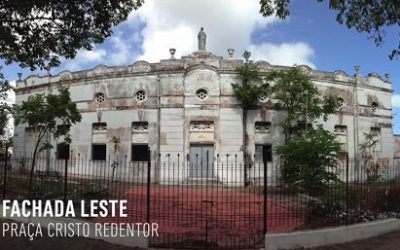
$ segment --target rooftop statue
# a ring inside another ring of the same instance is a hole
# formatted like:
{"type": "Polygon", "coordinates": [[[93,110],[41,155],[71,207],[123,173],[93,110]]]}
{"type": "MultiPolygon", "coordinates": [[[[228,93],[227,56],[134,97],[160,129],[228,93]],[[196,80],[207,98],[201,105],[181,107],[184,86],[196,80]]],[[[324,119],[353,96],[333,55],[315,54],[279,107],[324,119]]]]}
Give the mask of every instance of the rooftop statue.
{"type": "Polygon", "coordinates": [[[204,29],[202,26],[198,34],[198,50],[201,51],[206,51],[206,35],[204,31],[204,29]]]}

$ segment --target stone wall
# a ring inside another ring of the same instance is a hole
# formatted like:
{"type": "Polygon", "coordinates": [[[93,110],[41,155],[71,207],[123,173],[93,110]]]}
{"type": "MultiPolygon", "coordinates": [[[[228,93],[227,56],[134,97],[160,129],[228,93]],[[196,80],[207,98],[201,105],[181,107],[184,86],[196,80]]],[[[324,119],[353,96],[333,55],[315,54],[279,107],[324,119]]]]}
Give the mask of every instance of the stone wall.
{"type": "MultiPolygon", "coordinates": [[[[176,162],[189,160],[192,145],[211,145],[213,149],[213,162],[218,161],[218,157],[227,157],[232,160],[243,161],[243,137],[242,110],[240,104],[234,95],[231,84],[240,81],[234,70],[245,62],[234,59],[225,59],[206,52],[197,52],[179,59],[161,60],[158,64],[140,61],[128,66],[112,67],[100,65],[91,70],[72,72],[65,71],[55,76],[42,76],[32,75],[24,80],[17,81],[16,102],[20,103],[33,94],[45,92],[56,92],[58,86],[69,86],[72,97],[82,114],[82,122],[71,127],[72,141],[71,149],[73,157],[84,157],[90,160],[92,156],[93,123],[105,122],[108,128],[104,139],[107,157],[131,160],[132,144],[144,144],[149,146],[151,151],[151,159],[154,164],[154,176],[161,179],[165,177],[182,180],[190,174],[189,168],[173,173],[161,164],[167,161],[176,162]],[[139,134],[134,134],[133,127],[134,122],[148,122],[148,127],[139,134]],[[118,136],[121,140],[116,153],[111,138],[118,136]]],[[[385,80],[376,74],[363,77],[359,75],[352,77],[341,71],[336,71],[332,73],[314,70],[306,66],[298,66],[308,74],[322,93],[333,93],[344,100],[344,105],[325,122],[321,121],[325,128],[333,132],[340,126],[345,128],[344,142],[351,161],[355,159],[359,152],[357,145],[363,142],[363,134],[374,128],[379,130],[381,139],[379,148],[376,152],[376,159],[384,164],[392,162],[394,154],[394,138],[392,132],[392,110],[391,103],[392,87],[387,75],[385,80]]],[[[260,102],[260,109],[248,110],[247,131],[249,135],[249,153],[255,154],[255,144],[269,144],[275,146],[283,142],[282,130],[279,125],[284,117],[284,113],[271,110],[271,102],[260,102]],[[255,122],[269,123],[268,131],[256,131],[255,122]]],[[[18,125],[15,130],[15,151],[19,153],[30,153],[32,149],[32,139],[26,133],[26,125],[18,125]]],[[[261,71],[287,68],[282,66],[273,66],[264,61],[256,62],[261,71]]],[[[214,174],[222,180],[225,174],[214,168],[214,174]]],[[[244,178],[241,171],[235,175],[240,180],[244,178]]],[[[52,149],[51,155],[56,157],[56,150],[52,149]]],[[[278,160],[274,155],[271,165],[278,160]]]]}

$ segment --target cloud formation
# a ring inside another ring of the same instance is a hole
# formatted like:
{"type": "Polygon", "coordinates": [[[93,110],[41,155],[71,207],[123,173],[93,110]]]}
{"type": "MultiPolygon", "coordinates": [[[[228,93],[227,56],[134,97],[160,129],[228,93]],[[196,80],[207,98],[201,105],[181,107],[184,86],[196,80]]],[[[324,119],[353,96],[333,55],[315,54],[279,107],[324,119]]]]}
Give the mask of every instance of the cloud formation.
{"type": "Polygon", "coordinates": [[[250,45],[249,49],[252,53],[254,60],[266,60],[272,64],[293,66],[291,65],[295,64],[305,64],[311,67],[311,68],[315,68],[315,65],[311,62],[314,56],[314,52],[312,48],[307,44],[303,42],[297,42],[293,43],[273,44],[265,43],[257,45],[250,45]]]}
{"type": "Polygon", "coordinates": [[[400,108],[400,94],[393,94],[392,97],[392,108],[400,108]]]}
{"type": "Polygon", "coordinates": [[[103,63],[104,59],[106,58],[107,52],[105,49],[97,49],[95,46],[94,49],[90,51],[85,50],[81,50],[78,52],[76,57],[72,60],[68,60],[65,65],[65,68],[72,71],[81,70],[82,70],[82,67],[88,64],[93,63],[103,63]]]}
{"type": "MultiPolygon", "coordinates": [[[[258,31],[282,21],[274,17],[263,18],[259,13],[259,1],[237,0],[205,0],[199,1],[177,0],[146,0],[145,4],[137,11],[131,13],[127,21],[116,28],[113,36],[103,45],[91,52],[80,52],[75,60],[69,65],[69,69],[75,70],[90,63],[103,63],[109,65],[118,65],[129,64],[136,60],[146,60],[150,62],[157,62],[161,59],[169,58],[169,48],[176,48],[176,57],[190,54],[197,49],[197,34],[201,27],[204,27],[207,37],[207,50],[219,56],[227,56],[227,49],[232,48],[236,49],[235,57],[239,59],[246,48],[252,51],[252,60],[266,60],[273,64],[291,65],[296,64],[307,64],[312,67],[316,67],[312,61],[315,52],[306,42],[302,41],[291,43],[275,44],[264,42],[253,44],[251,37],[258,35],[258,31]]],[[[262,37],[268,38],[268,34],[263,33],[262,37]]]]}

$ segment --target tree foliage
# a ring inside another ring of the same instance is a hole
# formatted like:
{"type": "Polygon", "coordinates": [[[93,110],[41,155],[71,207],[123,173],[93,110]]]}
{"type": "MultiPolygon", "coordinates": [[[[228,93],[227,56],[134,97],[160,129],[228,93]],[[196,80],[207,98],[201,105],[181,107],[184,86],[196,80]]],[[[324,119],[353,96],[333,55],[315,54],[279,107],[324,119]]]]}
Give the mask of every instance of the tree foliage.
{"type": "Polygon", "coordinates": [[[249,136],[247,130],[247,110],[253,107],[256,107],[259,101],[259,96],[268,96],[270,91],[269,85],[264,83],[263,82],[263,78],[260,73],[256,65],[248,61],[251,54],[248,50],[244,52],[244,57],[247,58],[245,65],[239,67],[235,70],[241,80],[241,83],[232,83],[233,92],[237,98],[241,103],[243,108],[243,119],[242,123],[243,129],[243,139],[244,161],[245,165],[244,170],[244,181],[247,185],[248,182],[247,177],[247,168],[251,166],[252,162],[248,147],[249,140],[249,136]]]}
{"type": "Polygon", "coordinates": [[[66,1],[44,0],[20,0],[16,1],[0,0],[0,58],[5,59],[6,63],[18,62],[23,67],[29,67],[33,68],[38,67],[55,66],[60,63],[60,57],[73,58],[81,47],[88,50],[92,49],[94,43],[100,43],[112,34],[112,27],[117,25],[126,19],[131,11],[138,8],[143,4],[144,0],[84,0],[66,1]]]}
{"type": "Polygon", "coordinates": [[[337,153],[340,149],[340,144],[336,139],[334,134],[319,127],[316,129],[312,129],[296,135],[283,145],[277,146],[276,151],[285,163],[282,166],[282,180],[287,184],[299,186],[311,192],[325,188],[330,182],[336,182],[340,180],[335,173],[331,171],[337,167],[337,153]]]}
{"type": "MultiPolygon", "coordinates": [[[[400,26],[400,5],[398,1],[388,0],[329,0],[329,8],[337,12],[336,21],[341,24],[345,24],[348,28],[353,29],[359,32],[367,33],[369,37],[373,38],[376,45],[380,46],[384,42],[385,32],[385,28],[392,26],[400,26]]],[[[290,5],[290,0],[260,0],[260,13],[265,16],[275,15],[278,17],[283,19],[290,15],[289,7],[290,5]]],[[[393,49],[389,56],[392,59],[400,55],[400,44],[397,48],[393,49]]],[[[327,0],[317,0],[317,2],[327,2],[327,0]]]]}
{"type": "Polygon", "coordinates": [[[57,94],[47,94],[43,93],[30,96],[27,101],[23,101],[21,105],[17,105],[15,114],[16,124],[26,123],[31,129],[37,133],[37,140],[36,145],[42,147],[38,149],[50,148],[50,143],[45,135],[50,132],[55,139],[63,135],[66,143],[70,143],[69,130],[69,126],[81,121],[81,116],[75,104],[70,97],[69,89],[65,87],[60,87],[57,94]]]}
{"type": "Polygon", "coordinates": [[[379,174],[379,168],[380,168],[379,164],[374,162],[374,152],[379,141],[379,138],[377,133],[373,131],[369,132],[371,133],[364,133],[364,142],[359,145],[359,148],[361,152],[361,157],[362,163],[367,175],[367,181],[372,182],[378,181],[381,176],[379,174]]]}
{"type": "Polygon", "coordinates": [[[0,72],[0,144],[3,145],[10,144],[10,140],[11,140],[10,136],[8,129],[8,123],[10,118],[13,113],[14,109],[11,105],[7,103],[8,95],[12,88],[7,80],[5,80],[3,75],[1,71],[0,72]]]}
{"type": "Polygon", "coordinates": [[[238,74],[242,81],[242,83],[233,83],[232,85],[234,93],[237,98],[242,104],[244,108],[250,108],[258,105],[258,101],[260,96],[269,96],[271,90],[268,84],[263,83],[263,78],[258,70],[256,65],[248,63],[247,62],[244,66],[240,66],[235,70],[238,74]]]}
{"type": "Polygon", "coordinates": [[[308,124],[317,119],[322,117],[326,121],[329,114],[333,114],[338,107],[337,98],[332,95],[323,96],[310,79],[299,67],[292,67],[286,70],[270,71],[266,76],[266,81],[272,85],[272,90],[273,96],[276,101],[273,109],[285,111],[286,115],[282,125],[282,127],[287,139],[297,131],[305,129],[308,124]]]}
{"type": "Polygon", "coordinates": [[[34,172],[36,155],[39,151],[53,147],[52,146],[49,140],[51,134],[56,139],[63,135],[65,143],[69,144],[71,141],[69,131],[71,125],[81,121],[81,115],[78,110],[75,103],[71,100],[70,96],[69,89],[65,87],[60,87],[57,94],[47,94],[43,93],[30,96],[27,101],[23,101],[21,105],[17,105],[15,114],[16,124],[25,123],[34,133],[36,138],[30,174],[29,189],[29,194],[31,194],[32,180],[34,172]]]}

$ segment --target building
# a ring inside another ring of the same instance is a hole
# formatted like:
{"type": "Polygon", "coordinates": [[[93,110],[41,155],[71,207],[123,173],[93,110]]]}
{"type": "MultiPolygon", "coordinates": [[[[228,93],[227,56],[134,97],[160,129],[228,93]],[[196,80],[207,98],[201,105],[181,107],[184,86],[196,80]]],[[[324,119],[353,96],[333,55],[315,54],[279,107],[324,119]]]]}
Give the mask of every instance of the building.
{"type": "MultiPolygon", "coordinates": [[[[4,129],[4,133],[0,135],[0,141],[5,142],[12,138],[13,138],[14,132],[14,119],[11,114],[10,114],[8,118],[8,121],[4,129]]],[[[2,97],[0,101],[1,104],[5,104],[9,106],[11,106],[15,104],[15,94],[13,90],[9,90],[4,94],[6,95],[2,97]]],[[[11,148],[9,151],[10,151],[11,154],[11,148]]]]}
{"type": "MultiPolygon", "coordinates": [[[[68,86],[72,97],[82,114],[82,122],[71,127],[72,143],[68,148],[59,147],[54,140],[54,149],[50,151],[51,156],[62,158],[66,155],[65,151],[72,151],[71,158],[79,157],[95,161],[104,161],[110,157],[124,159],[130,162],[146,162],[150,159],[157,167],[153,169],[156,178],[163,178],[169,170],[164,162],[197,162],[182,166],[181,172],[173,174],[174,178],[204,177],[215,178],[224,181],[230,170],[226,167],[222,170],[217,166],[218,162],[243,162],[243,130],[242,107],[234,95],[231,84],[241,82],[234,69],[244,64],[244,60],[234,57],[234,49],[229,49],[227,58],[215,55],[205,50],[205,43],[199,40],[199,50],[181,58],[174,58],[175,49],[170,50],[171,58],[152,63],[137,61],[130,65],[113,67],[99,65],[93,69],[74,72],[65,71],[53,76],[49,75],[39,76],[34,74],[16,82],[16,104],[26,101],[30,95],[46,92],[55,92],[59,86],[68,86]],[[208,171],[203,171],[205,165],[208,171]]],[[[335,93],[343,104],[324,124],[325,128],[336,133],[351,161],[355,160],[360,153],[357,145],[363,142],[365,132],[375,131],[380,139],[375,151],[375,159],[382,164],[392,163],[394,155],[394,138],[392,128],[392,87],[389,74],[383,78],[374,73],[362,76],[357,66],[354,75],[349,75],[342,71],[326,72],[312,69],[304,65],[298,66],[309,75],[322,93],[335,93]]],[[[260,96],[258,109],[248,110],[247,128],[249,136],[249,149],[256,162],[266,160],[271,164],[277,160],[271,149],[284,141],[279,124],[283,117],[282,113],[271,109],[271,101],[260,96]]],[[[15,128],[15,151],[22,153],[29,153],[33,151],[32,131],[24,125],[20,125],[15,128]]],[[[276,66],[264,61],[254,62],[261,71],[288,68],[283,66],[276,66]]],[[[239,170],[231,176],[239,180],[243,180],[243,170],[239,170]]],[[[341,164],[345,162],[345,154],[338,157],[341,164]]]]}

